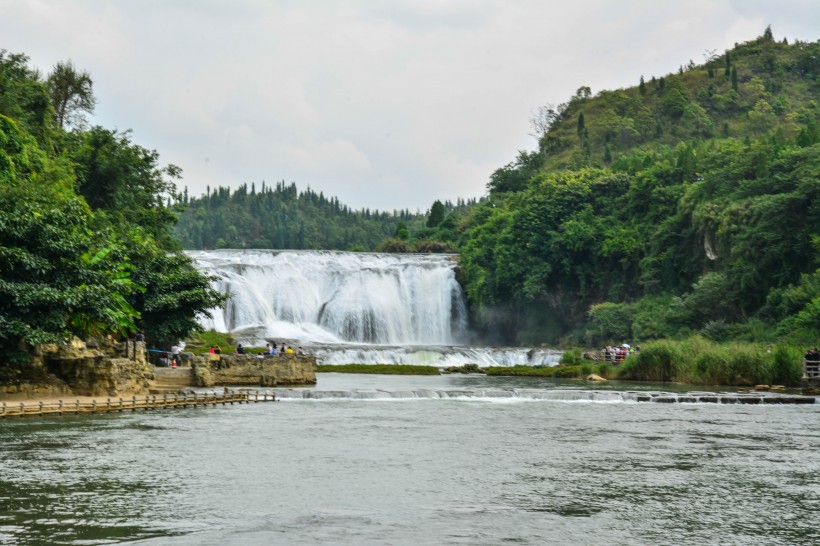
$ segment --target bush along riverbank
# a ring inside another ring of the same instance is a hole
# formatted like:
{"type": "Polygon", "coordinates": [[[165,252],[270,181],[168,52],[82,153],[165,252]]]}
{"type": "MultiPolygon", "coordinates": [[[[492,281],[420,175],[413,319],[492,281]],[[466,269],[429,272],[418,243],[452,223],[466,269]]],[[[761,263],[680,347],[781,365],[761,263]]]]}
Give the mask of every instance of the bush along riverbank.
{"type": "Polygon", "coordinates": [[[761,344],[738,342],[718,344],[701,337],[692,337],[685,340],[660,340],[642,345],[642,350],[629,358],[618,368],[618,379],[638,381],[656,381],[677,382],[696,385],[750,386],[765,384],[778,384],[788,386],[799,386],[802,375],[802,353],[798,348],[787,345],[768,346],[761,344]]]}

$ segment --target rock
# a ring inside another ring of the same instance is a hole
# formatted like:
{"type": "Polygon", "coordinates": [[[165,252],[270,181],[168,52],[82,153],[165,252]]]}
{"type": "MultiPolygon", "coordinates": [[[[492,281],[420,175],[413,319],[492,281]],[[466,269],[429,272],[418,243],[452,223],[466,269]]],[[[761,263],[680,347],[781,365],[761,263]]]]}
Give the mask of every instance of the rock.
{"type": "Polygon", "coordinates": [[[588,381],[599,382],[605,382],[608,381],[604,378],[596,374],[591,374],[586,377],[587,382],[588,381]]]}
{"type": "Polygon", "coordinates": [[[771,388],[772,391],[781,391],[785,389],[785,386],[781,385],[772,385],[771,388]]]}
{"type": "Polygon", "coordinates": [[[761,384],[759,385],[755,385],[754,390],[755,391],[768,391],[770,390],[770,386],[769,385],[761,384]]]}

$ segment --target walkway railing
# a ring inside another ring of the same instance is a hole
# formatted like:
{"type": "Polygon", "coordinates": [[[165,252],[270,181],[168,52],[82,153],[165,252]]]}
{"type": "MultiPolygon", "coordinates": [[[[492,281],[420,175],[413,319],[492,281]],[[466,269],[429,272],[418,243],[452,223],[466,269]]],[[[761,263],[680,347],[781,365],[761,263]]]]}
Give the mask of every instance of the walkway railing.
{"type": "Polygon", "coordinates": [[[33,404],[20,403],[16,404],[4,402],[0,406],[0,418],[9,417],[96,413],[116,412],[183,407],[211,406],[222,404],[269,402],[276,400],[274,392],[244,390],[240,392],[236,392],[220,394],[212,393],[168,394],[143,397],[120,398],[113,400],[109,398],[105,401],[80,402],[79,400],[74,401],[40,402],[33,404]]]}
{"type": "Polygon", "coordinates": [[[815,361],[803,360],[803,379],[816,379],[820,380],[820,361],[813,360],[815,361]]]}

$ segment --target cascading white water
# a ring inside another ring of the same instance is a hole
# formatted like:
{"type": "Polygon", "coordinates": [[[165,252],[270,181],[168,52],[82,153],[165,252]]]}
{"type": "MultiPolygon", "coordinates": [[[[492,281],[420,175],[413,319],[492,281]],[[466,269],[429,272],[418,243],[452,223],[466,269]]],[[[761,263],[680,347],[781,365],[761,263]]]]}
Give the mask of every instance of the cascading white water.
{"type": "Polygon", "coordinates": [[[200,270],[217,276],[217,290],[231,296],[225,308],[214,310],[214,318],[205,322],[204,327],[224,332],[244,332],[246,336],[262,339],[282,338],[307,343],[343,343],[445,345],[460,342],[466,334],[467,316],[464,294],[454,275],[455,260],[445,255],[404,255],[318,251],[218,250],[188,252],[200,270]]]}

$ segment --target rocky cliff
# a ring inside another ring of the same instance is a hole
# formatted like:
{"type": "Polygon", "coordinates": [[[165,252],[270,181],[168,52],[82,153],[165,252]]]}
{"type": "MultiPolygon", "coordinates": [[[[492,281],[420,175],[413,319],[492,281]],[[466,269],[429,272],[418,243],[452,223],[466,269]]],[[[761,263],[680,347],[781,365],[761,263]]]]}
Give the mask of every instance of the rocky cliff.
{"type": "Polygon", "coordinates": [[[144,342],[132,342],[128,344],[94,340],[84,341],[75,338],[63,345],[49,344],[39,346],[34,349],[31,362],[17,377],[9,379],[0,386],[0,399],[6,400],[71,396],[119,396],[125,394],[146,394],[153,375],[153,369],[147,362],[144,342]]]}
{"type": "Polygon", "coordinates": [[[308,355],[299,356],[291,355],[261,358],[251,355],[224,355],[214,358],[214,355],[193,357],[192,366],[192,386],[208,387],[216,385],[251,385],[260,386],[307,385],[316,383],[316,361],[314,356],[308,355]]]}

